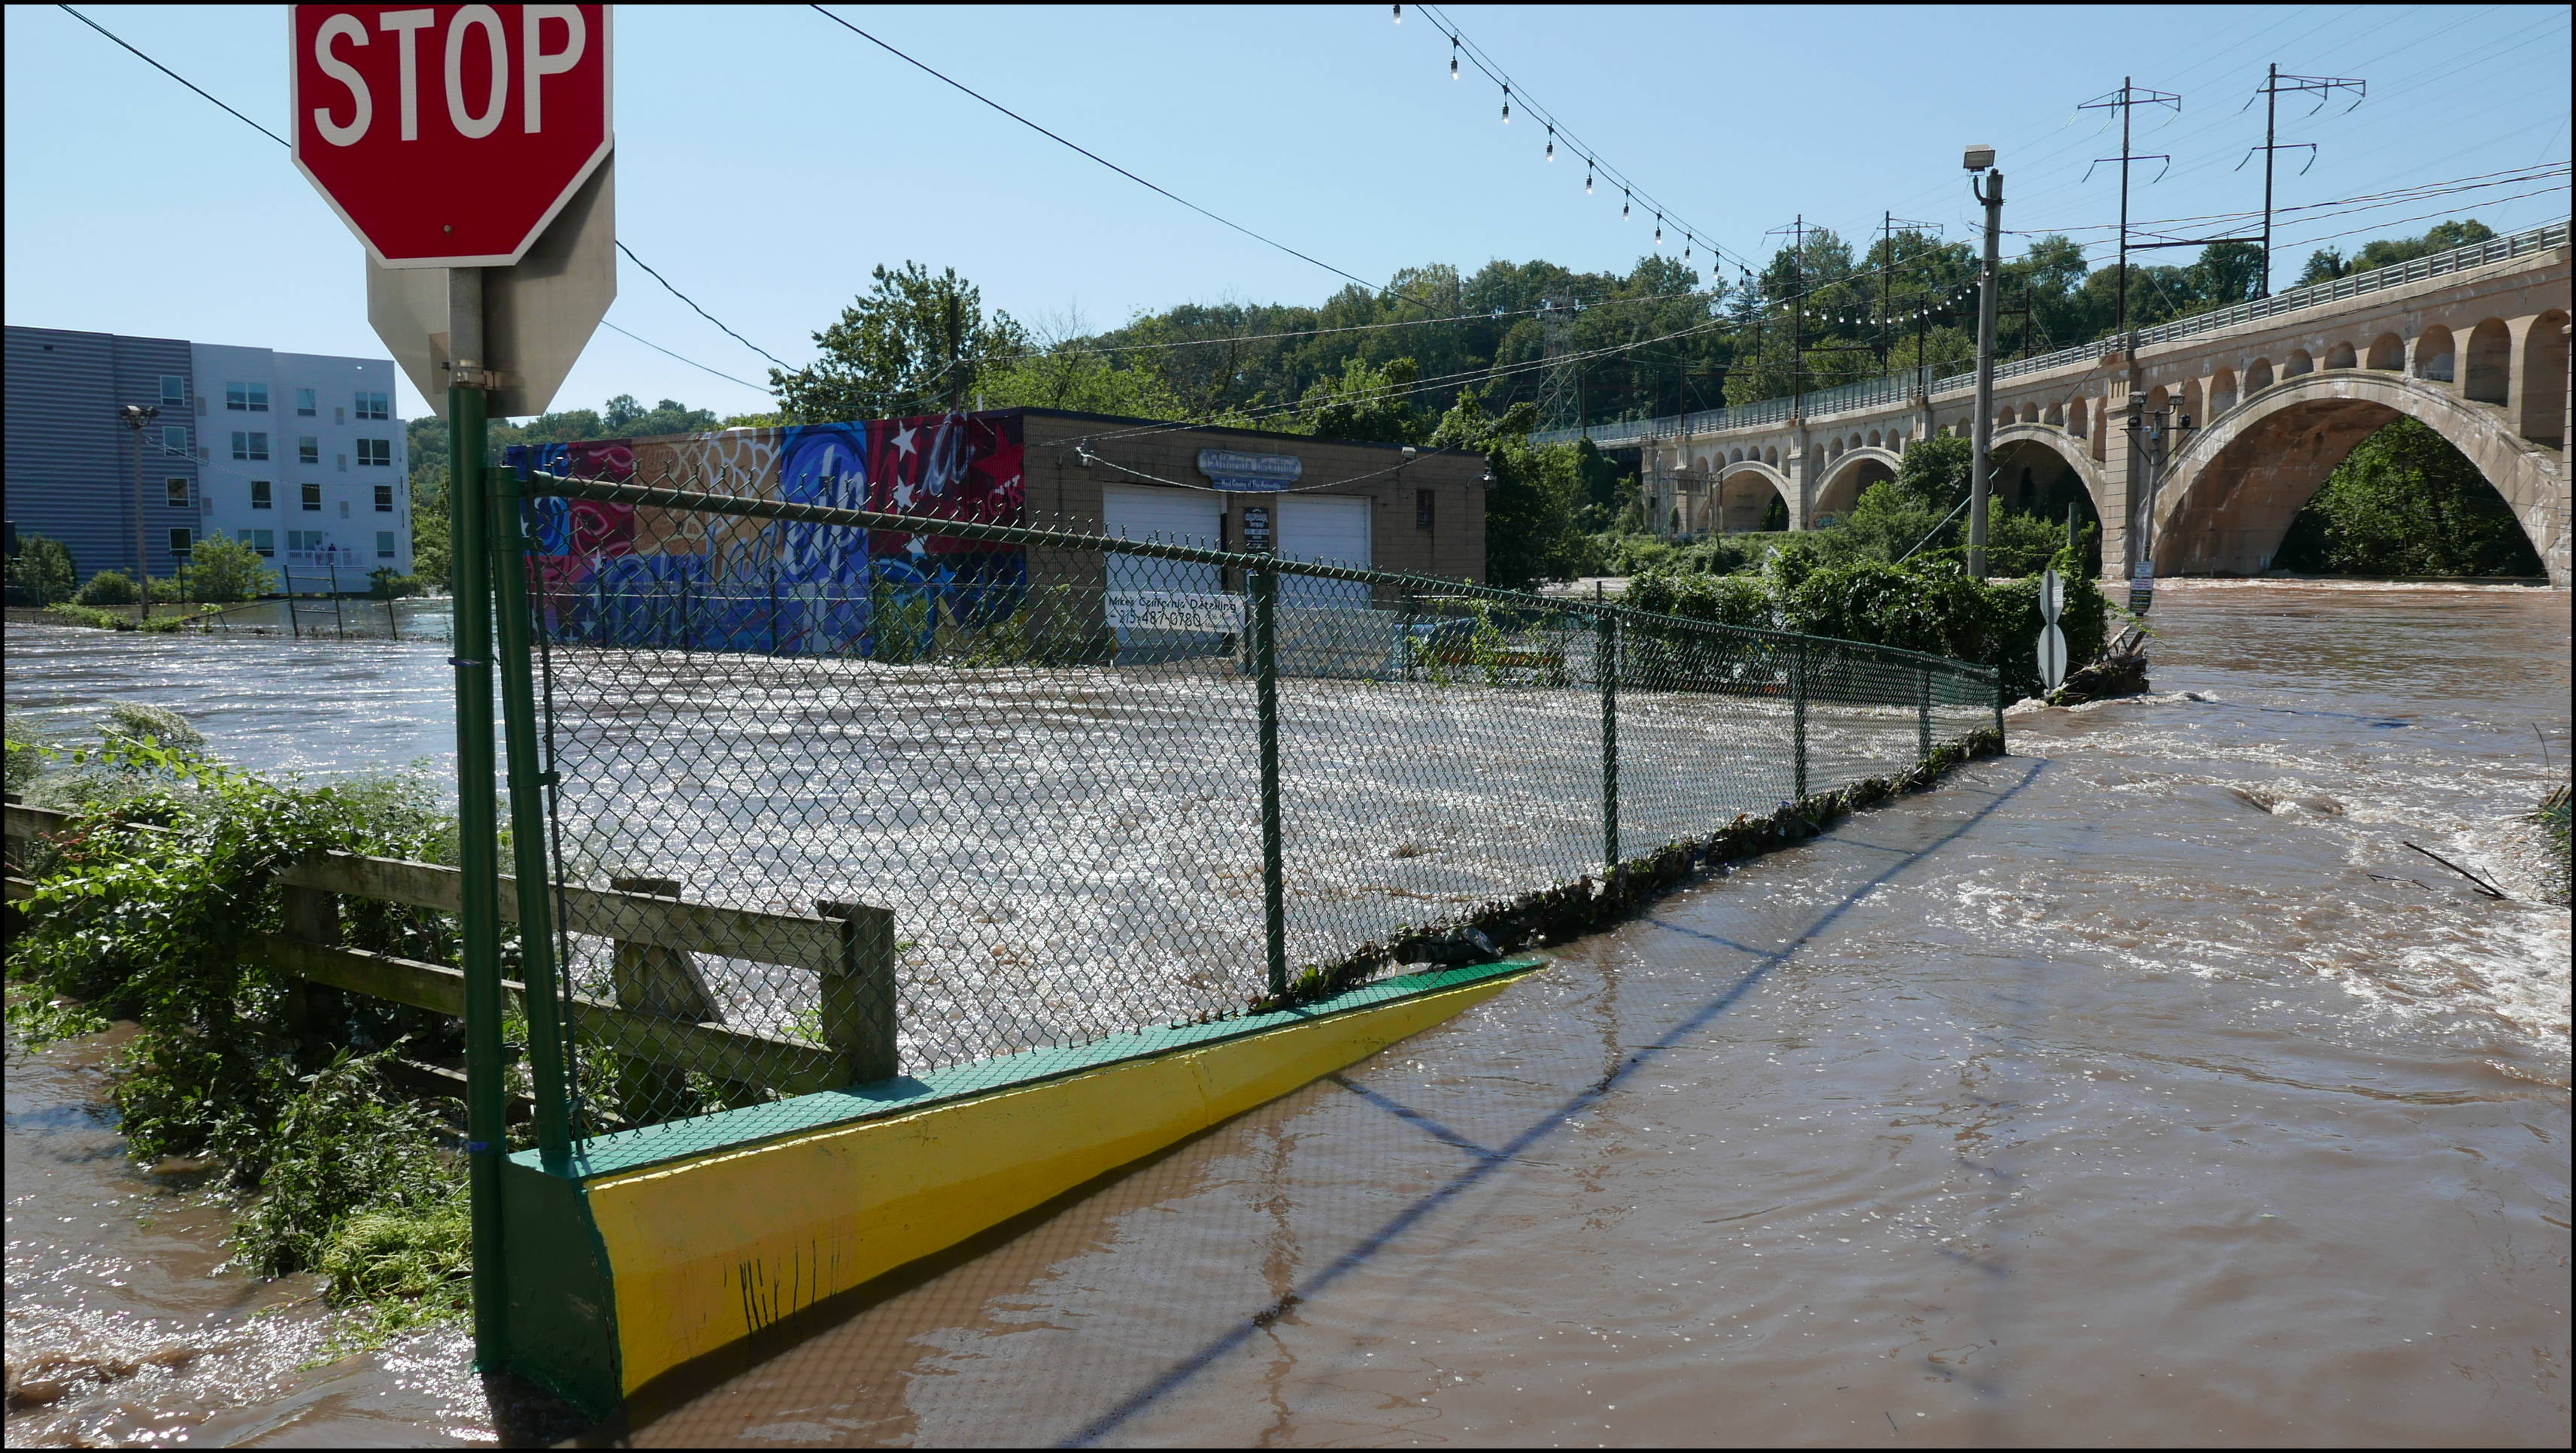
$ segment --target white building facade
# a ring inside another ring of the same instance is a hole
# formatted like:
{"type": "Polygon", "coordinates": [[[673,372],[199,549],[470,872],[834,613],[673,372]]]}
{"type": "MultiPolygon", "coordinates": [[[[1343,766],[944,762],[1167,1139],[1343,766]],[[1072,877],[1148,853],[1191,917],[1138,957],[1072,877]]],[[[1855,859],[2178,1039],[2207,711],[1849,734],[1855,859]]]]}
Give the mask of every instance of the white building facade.
{"type": "Polygon", "coordinates": [[[225,536],[250,544],[278,571],[286,588],[300,592],[364,590],[373,570],[413,571],[413,542],[405,433],[394,409],[394,365],[390,360],[289,353],[254,347],[192,344],[198,537],[225,536]]]}

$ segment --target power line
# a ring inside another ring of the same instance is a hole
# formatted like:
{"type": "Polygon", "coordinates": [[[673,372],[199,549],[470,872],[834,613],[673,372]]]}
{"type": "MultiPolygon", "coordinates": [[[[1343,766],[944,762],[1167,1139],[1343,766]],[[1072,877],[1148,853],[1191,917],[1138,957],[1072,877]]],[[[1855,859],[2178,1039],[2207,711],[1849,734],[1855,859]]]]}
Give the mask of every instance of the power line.
{"type": "Polygon", "coordinates": [[[601,325],[645,346],[714,376],[750,389],[769,397],[776,397],[771,390],[761,385],[754,384],[695,361],[642,337],[623,327],[603,319],[601,325]]]}
{"type": "Polygon", "coordinates": [[[217,106],[282,146],[291,146],[284,138],[202,89],[119,37],[68,4],[62,4],[57,7],[193,92],[217,106]]]}
{"type": "MultiPolygon", "coordinates": [[[[620,239],[616,244],[619,251],[641,268],[666,290],[679,299],[699,315],[734,339],[780,368],[793,372],[796,368],[755,344],[712,315],[645,262],[620,239]]],[[[685,363],[694,361],[682,358],[685,363]]],[[[717,370],[707,369],[712,374],[717,370]]],[[[719,373],[719,377],[730,377],[719,373]]]]}
{"type": "Polygon", "coordinates": [[[854,34],[948,86],[1093,161],[1162,196],[1250,238],[1376,292],[1384,292],[1420,306],[1430,306],[1388,286],[1376,284],[1255,231],[1196,204],[1045,127],[905,53],[818,4],[809,7],[854,34]]]}

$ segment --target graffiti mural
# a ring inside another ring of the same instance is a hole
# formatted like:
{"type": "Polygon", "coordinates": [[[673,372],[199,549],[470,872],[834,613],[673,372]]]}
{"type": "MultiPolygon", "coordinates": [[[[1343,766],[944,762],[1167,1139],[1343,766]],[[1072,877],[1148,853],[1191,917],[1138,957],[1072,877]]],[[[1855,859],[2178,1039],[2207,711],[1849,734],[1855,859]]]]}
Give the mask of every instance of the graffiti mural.
{"type": "MultiPolygon", "coordinates": [[[[531,576],[555,639],[611,644],[911,658],[932,648],[941,627],[979,625],[1018,610],[1029,582],[1023,551],[955,538],[784,522],[707,529],[706,518],[686,512],[542,499],[531,506],[530,529],[538,549],[531,576]]],[[[727,430],[703,435],[516,447],[507,461],[519,469],[983,523],[1025,524],[1024,454],[1019,416],[962,414],[834,424],[727,430]]]]}

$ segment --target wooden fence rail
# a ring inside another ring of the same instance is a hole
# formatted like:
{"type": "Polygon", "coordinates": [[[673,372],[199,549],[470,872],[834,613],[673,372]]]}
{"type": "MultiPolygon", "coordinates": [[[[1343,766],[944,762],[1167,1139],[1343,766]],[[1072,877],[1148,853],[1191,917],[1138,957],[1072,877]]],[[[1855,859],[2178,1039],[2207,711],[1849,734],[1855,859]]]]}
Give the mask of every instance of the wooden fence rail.
{"type": "MultiPolygon", "coordinates": [[[[729,1103],[744,1103],[769,1090],[794,1095],[889,1078],[898,1073],[892,912],[866,904],[822,902],[812,917],[687,902],[673,879],[620,878],[608,889],[554,885],[566,931],[611,941],[613,1003],[575,994],[565,1008],[578,1041],[621,1056],[621,1107],[638,1119],[664,1081],[693,1070],[717,1082],[729,1103]],[[818,1044],[727,1026],[694,957],[700,954],[804,970],[819,978],[818,1044]]],[[[281,928],[255,938],[256,952],[300,980],[454,1016],[463,1013],[464,977],[460,969],[352,948],[341,941],[340,899],[352,896],[452,913],[461,910],[461,871],[436,864],[331,852],[281,872],[281,928]]],[[[33,841],[70,829],[70,815],[11,802],[6,807],[8,897],[14,907],[37,889],[24,870],[33,841]]],[[[499,895],[504,918],[518,918],[518,881],[503,876],[499,895]]],[[[505,980],[504,993],[518,1003],[526,986],[505,980]]]]}

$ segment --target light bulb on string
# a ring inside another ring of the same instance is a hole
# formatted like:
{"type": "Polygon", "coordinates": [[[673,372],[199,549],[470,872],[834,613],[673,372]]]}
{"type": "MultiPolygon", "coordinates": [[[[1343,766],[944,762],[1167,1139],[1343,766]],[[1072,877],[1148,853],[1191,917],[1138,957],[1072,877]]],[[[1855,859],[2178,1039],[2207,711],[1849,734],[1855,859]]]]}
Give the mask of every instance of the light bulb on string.
{"type": "Polygon", "coordinates": [[[1594,182],[1593,169],[1589,159],[1587,157],[1587,172],[1585,184],[1585,192],[1587,196],[1592,195],[1594,191],[1594,182]]]}
{"type": "Polygon", "coordinates": [[[1662,229],[1662,221],[1659,213],[1657,213],[1653,236],[1655,244],[1660,245],[1662,229]]]}
{"type": "Polygon", "coordinates": [[[1548,137],[1546,145],[1546,160],[1552,162],[1554,158],[1554,129],[1551,123],[1548,128],[1548,137]]]}
{"type": "Polygon", "coordinates": [[[1504,83],[1502,90],[1501,123],[1508,125],[1510,118],[1510,90],[1509,83],[1504,83]]]}
{"type": "Polygon", "coordinates": [[[1453,81],[1461,80],[1459,66],[1458,39],[1454,34],[1452,38],[1453,51],[1450,63],[1450,71],[1453,81]]]}
{"type": "Polygon", "coordinates": [[[1631,211],[1631,201],[1628,189],[1623,188],[1623,198],[1622,219],[1625,220],[1629,218],[1631,211]]]}
{"type": "Polygon", "coordinates": [[[1391,7],[1393,12],[1393,23],[1400,26],[1402,21],[1402,12],[1403,8],[1401,4],[1395,4],[1391,7]]]}

